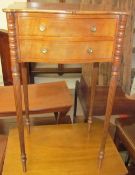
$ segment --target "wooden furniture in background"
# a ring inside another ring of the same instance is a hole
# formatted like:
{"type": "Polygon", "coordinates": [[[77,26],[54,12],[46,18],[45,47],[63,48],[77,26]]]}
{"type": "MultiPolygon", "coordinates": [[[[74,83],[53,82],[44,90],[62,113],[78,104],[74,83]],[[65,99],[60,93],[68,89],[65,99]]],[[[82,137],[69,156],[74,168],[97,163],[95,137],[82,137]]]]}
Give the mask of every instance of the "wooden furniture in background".
{"type": "MultiPolygon", "coordinates": [[[[108,96],[106,112],[105,116],[104,129],[100,146],[99,157],[99,168],[104,157],[105,147],[113,104],[119,73],[122,53],[124,34],[126,23],[127,13],[125,7],[120,3],[113,6],[112,2],[102,10],[103,5],[98,3],[96,6],[90,3],[81,3],[76,4],[73,3],[69,4],[64,3],[60,4],[44,3],[46,4],[32,3],[17,3],[4,10],[7,14],[7,18],[9,34],[10,47],[13,81],[16,105],[21,153],[23,169],[26,172],[26,158],[24,138],[24,129],[22,115],[22,103],[20,79],[19,63],[32,62],[40,62],[60,64],[92,63],[99,62],[112,62],[112,74],[108,96]],[[46,28],[47,26],[47,30],[43,30],[46,28]]],[[[25,87],[24,96],[26,97],[27,93],[26,92],[27,86],[26,81],[24,85],[25,87]]]]}
{"type": "Polygon", "coordinates": [[[130,94],[131,86],[131,73],[132,63],[133,59],[132,61],[132,56],[134,52],[133,44],[134,34],[134,30],[135,14],[135,1],[129,0],[130,11],[130,15],[128,17],[126,30],[125,37],[124,48],[122,64],[123,65],[122,68],[123,75],[120,83],[121,83],[122,88],[125,93],[130,94]]]}
{"type": "MultiPolygon", "coordinates": [[[[65,114],[69,109],[72,104],[71,97],[68,93],[69,92],[65,84],[65,82],[59,82],[57,83],[51,83],[45,84],[41,86],[40,84],[34,85],[29,85],[28,89],[29,93],[29,110],[30,114],[38,114],[52,112],[57,111],[55,112],[60,112],[60,115],[55,117],[60,117],[57,119],[57,123],[64,123],[65,121],[71,123],[71,121],[70,120],[66,120],[65,114]],[[52,87],[53,84],[53,89],[52,87]]],[[[15,102],[14,99],[13,86],[1,86],[0,89],[0,118],[6,117],[13,116],[16,114],[15,102]]],[[[2,169],[5,156],[5,152],[7,143],[7,136],[5,135],[0,135],[0,175],[2,174],[2,169]]],[[[24,103],[23,104],[23,112],[25,112],[24,103]]]]}
{"type": "MultiPolygon", "coordinates": [[[[59,82],[50,83],[38,84],[30,85],[28,86],[29,104],[29,110],[30,114],[37,114],[55,112],[61,112],[60,116],[61,115],[62,115],[64,111],[67,112],[72,105],[72,98],[68,89],[65,82],[63,81],[59,82]]],[[[9,116],[14,115],[16,114],[16,110],[13,91],[13,86],[1,86],[0,89],[1,94],[0,113],[0,117],[5,116],[9,116]]],[[[25,112],[25,108],[24,103],[23,101],[23,112],[25,112]]],[[[22,91],[22,97],[23,95],[23,89],[22,91]]]]}
{"type": "MultiPolygon", "coordinates": [[[[91,95],[91,91],[90,87],[86,86],[86,83],[82,76],[81,81],[82,82],[77,81],[76,85],[75,94],[74,113],[74,122],[76,122],[77,112],[77,97],[78,97],[82,107],[84,115],[84,121],[87,121],[88,119],[90,109],[91,105],[89,100],[91,95]]],[[[135,112],[135,100],[131,99],[126,97],[124,92],[122,91],[121,87],[117,87],[116,94],[113,107],[112,112],[113,115],[124,114],[133,115],[135,112]]],[[[110,87],[106,86],[97,86],[96,88],[95,103],[94,101],[93,111],[93,115],[98,116],[103,116],[105,113],[107,101],[108,89],[110,87]]]]}
{"type": "Polygon", "coordinates": [[[0,51],[1,63],[2,67],[3,79],[4,85],[12,85],[12,79],[11,68],[10,53],[9,47],[8,32],[5,30],[0,30],[0,51]]]}
{"type": "MultiPolygon", "coordinates": [[[[134,162],[135,160],[135,134],[134,136],[135,130],[135,121],[134,116],[132,117],[124,118],[120,118],[116,119],[116,126],[115,141],[116,146],[117,144],[118,151],[119,149],[120,143],[122,143],[128,152],[130,157],[134,162]]],[[[129,168],[129,171],[133,172],[133,168],[131,171],[129,168]]],[[[129,175],[133,175],[132,173],[130,174],[129,172],[129,175]]],[[[128,164],[128,162],[125,163],[128,164]]]]}
{"type": "MultiPolygon", "coordinates": [[[[28,171],[24,174],[28,175],[28,174],[32,175],[36,174],[45,175],[43,174],[58,175],[69,175],[69,173],[74,175],[84,175],[88,174],[93,175],[126,175],[127,171],[121,158],[110,136],[108,136],[106,147],[106,154],[101,171],[97,167],[97,154],[99,149],[100,139],[98,138],[102,137],[103,122],[100,120],[94,122],[94,131],[88,138],[87,128],[87,124],[83,123],[72,125],[62,125],[54,126],[50,125],[42,126],[35,126],[32,130],[31,135],[27,135],[26,140],[26,146],[28,157],[28,171]],[[36,144],[41,143],[43,144],[36,144]]],[[[16,128],[10,130],[7,148],[5,160],[3,170],[3,175],[11,175],[11,168],[14,175],[22,175],[22,169],[19,163],[20,159],[19,157],[20,153],[19,146],[18,133],[16,128]]]]}

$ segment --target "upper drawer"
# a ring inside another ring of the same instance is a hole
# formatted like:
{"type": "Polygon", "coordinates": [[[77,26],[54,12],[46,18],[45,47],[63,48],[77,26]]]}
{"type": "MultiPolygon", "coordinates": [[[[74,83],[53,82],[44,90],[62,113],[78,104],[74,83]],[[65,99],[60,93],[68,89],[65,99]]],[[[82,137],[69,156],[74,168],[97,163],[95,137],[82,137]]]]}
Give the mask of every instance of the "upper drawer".
{"type": "Polygon", "coordinates": [[[115,35],[116,23],[116,19],[91,19],[89,18],[85,19],[76,18],[78,19],[68,18],[63,18],[61,17],[57,18],[53,18],[33,17],[19,17],[18,20],[19,27],[18,30],[18,34],[24,36],[30,35],[43,36],[64,36],[68,37],[83,36],[88,36],[86,37],[95,36],[108,36],[112,37],[115,35]]]}
{"type": "Polygon", "coordinates": [[[48,42],[41,40],[21,40],[19,41],[20,45],[20,55],[21,61],[28,62],[37,62],[56,63],[66,64],[79,63],[102,62],[110,62],[112,61],[113,53],[113,41],[101,41],[81,42],[70,42],[46,41],[48,42]]]}

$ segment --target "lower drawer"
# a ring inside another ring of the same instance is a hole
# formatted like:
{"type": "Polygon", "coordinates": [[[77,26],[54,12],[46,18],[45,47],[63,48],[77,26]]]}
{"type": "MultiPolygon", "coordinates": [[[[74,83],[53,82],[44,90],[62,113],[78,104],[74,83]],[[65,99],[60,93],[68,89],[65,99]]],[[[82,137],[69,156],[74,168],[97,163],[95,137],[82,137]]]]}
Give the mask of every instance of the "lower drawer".
{"type": "Polygon", "coordinates": [[[20,57],[21,61],[28,62],[41,62],[61,64],[68,63],[66,64],[81,63],[100,62],[110,62],[112,61],[113,51],[113,41],[102,41],[82,42],[63,42],[53,41],[33,40],[25,40],[25,39],[19,41],[20,49],[20,57]]]}

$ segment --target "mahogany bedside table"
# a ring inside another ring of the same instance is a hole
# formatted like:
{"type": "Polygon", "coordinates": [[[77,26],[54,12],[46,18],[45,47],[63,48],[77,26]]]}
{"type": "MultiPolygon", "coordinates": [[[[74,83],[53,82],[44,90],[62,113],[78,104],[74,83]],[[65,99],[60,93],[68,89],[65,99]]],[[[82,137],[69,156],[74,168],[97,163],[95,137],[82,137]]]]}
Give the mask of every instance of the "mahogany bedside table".
{"type": "MultiPolygon", "coordinates": [[[[26,171],[26,158],[24,138],[24,130],[22,114],[22,105],[19,65],[20,63],[31,62],[39,62],[59,64],[93,63],[104,62],[112,62],[112,73],[109,90],[104,125],[104,130],[100,147],[99,158],[100,166],[104,155],[105,147],[109,125],[110,118],[118,79],[121,59],[126,21],[128,13],[123,4],[119,3],[115,6],[111,3],[104,3],[104,9],[102,4],[98,4],[82,3],[73,3],[69,4],[63,3],[49,3],[41,4],[33,2],[34,3],[15,3],[3,11],[6,12],[8,25],[10,49],[12,66],[12,72],[16,106],[18,127],[22,162],[24,171],[26,171]]],[[[89,125],[91,120],[88,119],[89,125]]]]}

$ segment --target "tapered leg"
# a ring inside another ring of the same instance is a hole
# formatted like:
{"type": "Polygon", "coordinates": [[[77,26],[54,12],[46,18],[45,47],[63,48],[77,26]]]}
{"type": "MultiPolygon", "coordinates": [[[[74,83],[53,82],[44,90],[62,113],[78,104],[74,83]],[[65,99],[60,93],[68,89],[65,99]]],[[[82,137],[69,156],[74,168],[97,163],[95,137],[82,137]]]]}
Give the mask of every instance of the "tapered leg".
{"type": "Polygon", "coordinates": [[[25,150],[24,135],[24,126],[23,122],[22,107],[22,100],[21,87],[20,78],[18,73],[13,73],[13,78],[14,92],[15,100],[16,108],[17,118],[17,122],[19,134],[20,147],[21,151],[21,155],[23,170],[25,173],[26,169],[26,155],[25,150]]]}
{"type": "Polygon", "coordinates": [[[9,39],[10,54],[11,62],[11,68],[13,80],[14,95],[16,108],[17,119],[17,123],[19,135],[19,141],[20,145],[21,157],[23,169],[24,173],[26,170],[26,155],[25,150],[24,133],[24,127],[22,111],[22,98],[21,87],[20,76],[20,72],[19,65],[17,61],[18,56],[17,53],[18,53],[17,50],[16,36],[15,19],[14,13],[10,12],[8,13],[7,14],[8,29],[9,39]]]}
{"type": "Polygon", "coordinates": [[[29,112],[29,108],[28,93],[28,78],[27,67],[27,63],[21,63],[22,78],[23,89],[24,95],[24,102],[25,108],[26,122],[28,133],[30,133],[30,123],[29,112]]]}
{"type": "Polygon", "coordinates": [[[73,123],[77,122],[76,121],[76,117],[77,107],[77,95],[79,94],[77,94],[79,83],[79,81],[76,81],[75,90],[74,102],[74,106],[73,117],[73,123]]]}
{"type": "Polygon", "coordinates": [[[105,147],[106,142],[108,133],[109,126],[110,120],[111,115],[112,111],[113,104],[116,91],[117,83],[117,76],[114,75],[113,77],[113,74],[110,82],[108,97],[107,102],[107,104],[105,116],[104,127],[103,134],[100,147],[99,156],[99,168],[101,167],[102,161],[104,157],[105,147]]]}
{"type": "Polygon", "coordinates": [[[108,97],[107,102],[107,106],[105,116],[104,126],[103,135],[101,142],[99,154],[99,167],[101,167],[102,161],[104,157],[105,147],[106,142],[108,133],[109,126],[111,114],[112,114],[112,111],[114,100],[115,95],[116,91],[117,84],[120,70],[121,61],[123,45],[124,35],[126,25],[126,21],[127,19],[125,15],[122,15],[119,19],[118,28],[115,47],[113,62],[112,71],[111,79],[109,89],[108,97]]]}
{"type": "Polygon", "coordinates": [[[93,63],[92,77],[90,78],[92,78],[91,81],[91,88],[90,103],[90,109],[88,119],[88,130],[90,131],[92,123],[93,111],[95,98],[96,90],[96,86],[98,81],[99,67],[99,63],[93,63]]]}
{"type": "Polygon", "coordinates": [[[24,127],[22,111],[22,103],[21,88],[20,79],[18,75],[14,73],[13,74],[13,78],[14,92],[15,100],[16,108],[17,118],[17,122],[19,134],[20,147],[21,151],[21,156],[23,171],[26,172],[26,155],[25,150],[24,135],[24,127]]]}

